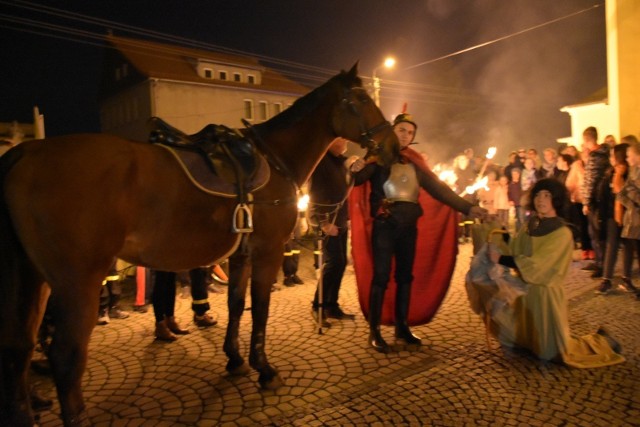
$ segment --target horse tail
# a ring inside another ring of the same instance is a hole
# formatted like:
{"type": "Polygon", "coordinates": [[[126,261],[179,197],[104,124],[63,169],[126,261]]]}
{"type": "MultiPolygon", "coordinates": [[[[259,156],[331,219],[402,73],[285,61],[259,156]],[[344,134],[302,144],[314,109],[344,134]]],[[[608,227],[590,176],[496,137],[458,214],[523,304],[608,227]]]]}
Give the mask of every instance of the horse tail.
{"type": "Polygon", "coordinates": [[[24,265],[26,254],[17,234],[10,216],[5,194],[5,183],[7,174],[22,156],[23,150],[18,146],[0,157],[0,330],[1,344],[5,345],[10,338],[6,329],[11,328],[11,322],[17,320],[18,298],[18,289],[20,282],[20,272],[24,265]]]}

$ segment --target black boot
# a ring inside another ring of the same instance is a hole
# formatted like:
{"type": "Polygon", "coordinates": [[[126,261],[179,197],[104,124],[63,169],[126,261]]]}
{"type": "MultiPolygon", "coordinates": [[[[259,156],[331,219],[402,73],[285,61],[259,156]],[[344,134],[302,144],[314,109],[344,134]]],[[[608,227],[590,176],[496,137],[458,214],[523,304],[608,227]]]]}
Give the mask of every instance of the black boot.
{"type": "Polygon", "coordinates": [[[408,345],[419,346],[423,343],[420,338],[411,333],[408,323],[408,315],[410,299],[411,285],[410,283],[397,285],[395,312],[395,336],[398,341],[402,341],[408,345]]]}
{"type": "Polygon", "coordinates": [[[369,344],[377,351],[383,353],[389,353],[390,348],[381,336],[380,325],[381,314],[384,298],[385,288],[373,287],[371,289],[369,309],[369,321],[370,329],[369,344]]]}

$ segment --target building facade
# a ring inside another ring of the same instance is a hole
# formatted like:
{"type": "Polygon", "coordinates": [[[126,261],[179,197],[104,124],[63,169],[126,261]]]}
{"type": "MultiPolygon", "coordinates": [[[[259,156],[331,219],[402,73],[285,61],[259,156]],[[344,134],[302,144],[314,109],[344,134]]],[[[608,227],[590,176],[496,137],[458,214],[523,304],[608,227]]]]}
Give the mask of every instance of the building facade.
{"type": "Polygon", "coordinates": [[[607,86],[588,99],[578,104],[562,107],[561,111],[570,114],[572,135],[559,141],[580,147],[582,143],[582,131],[589,126],[595,126],[602,137],[609,134],[614,135],[617,139],[630,134],[640,136],[640,75],[640,0],[606,0],[607,76],[607,86]]]}
{"type": "Polygon", "coordinates": [[[256,59],[235,55],[225,54],[109,35],[107,39],[110,45],[106,52],[100,94],[100,118],[102,131],[135,140],[146,140],[149,132],[147,125],[149,117],[157,116],[186,133],[194,133],[211,123],[221,124],[231,127],[242,127],[241,118],[253,123],[260,123],[278,114],[307,92],[309,89],[260,64],[256,59]]]}

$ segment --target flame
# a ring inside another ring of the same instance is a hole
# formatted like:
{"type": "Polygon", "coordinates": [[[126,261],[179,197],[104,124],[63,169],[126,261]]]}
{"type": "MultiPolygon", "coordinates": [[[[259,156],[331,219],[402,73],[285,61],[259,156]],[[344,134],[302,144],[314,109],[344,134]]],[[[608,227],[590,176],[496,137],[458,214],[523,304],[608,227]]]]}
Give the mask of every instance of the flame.
{"type": "Polygon", "coordinates": [[[467,194],[472,194],[476,192],[476,191],[480,189],[489,190],[488,185],[487,187],[488,177],[486,176],[481,179],[476,181],[473,185],[469,186],[466,187],[465,192],[467,194]]]}
{"type": "Polygon", "coordinates": [[[299,212],[303,212],[307,210],[308,209],[309,201],[310,199],[308,194],[305,194],[298,198],[297,207],[299,212]]]}
{"type": "Polygon", "coordinates": [[[443,169],[443,170],[439,172],[438,176],[440,180],[446,183],[450,187],[454,186],[458,178],[453,169],[443,169]]]}
{"type": "Polygon", "coordinates": [[[485,159],[491,159],[495,156],[497,149],[495,146],[493,147],[489,147],[489,148],[485,157],[487,158],[485,159]]]}

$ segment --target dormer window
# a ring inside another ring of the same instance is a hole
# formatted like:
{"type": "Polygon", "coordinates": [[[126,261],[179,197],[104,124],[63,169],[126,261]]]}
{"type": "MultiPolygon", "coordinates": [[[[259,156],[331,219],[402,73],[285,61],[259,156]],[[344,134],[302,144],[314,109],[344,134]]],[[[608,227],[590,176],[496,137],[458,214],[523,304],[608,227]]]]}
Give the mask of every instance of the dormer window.
{"type": "Polygon", "coordinates": [[[249,85],[250,84],[254,84],[256,83],[255,76],[256,75],[249,75],[247,76],[248,80],[249,85]]]}
{"type": "Polygon", "coordinates": [[[227,80],[227,72],[225,71],[220,71],[219,74],[219,79],[222,80],[227,80]]]}
{"type": "Polygon", "coordinates": [[[233,81],[236,82],[241,82],[241,74],[239,73],[234,73],[233,76],[233,81]]]}
{"type": "Polygon", "coordinates": [[[205,68],[204,71],[204,77],[208,79],[212,79],[213,77],[213,70],[209,68],[205,68]]]}

